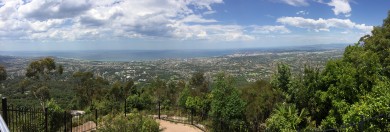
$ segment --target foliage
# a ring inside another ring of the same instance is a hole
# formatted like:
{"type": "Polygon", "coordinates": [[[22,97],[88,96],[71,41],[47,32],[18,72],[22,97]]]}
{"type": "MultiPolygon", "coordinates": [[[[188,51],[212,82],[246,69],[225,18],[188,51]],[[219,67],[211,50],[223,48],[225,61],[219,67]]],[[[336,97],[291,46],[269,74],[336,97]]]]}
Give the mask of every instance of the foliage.
{"type": "Polygon", "coordinates": [[[233,81],[231,77],[223,73],[219,73],[216,77],[215,83],[213,88],[211,92],[212,97],[211,98],[211,104],[210,115],[212,116],[213,124],[213,130],[216,131],[235,131],[239,130],[241,124],[242,124],[243,120],[243,116],[245,108],[245,103],[240,97],[237,89],[231,86],[233,81]]]}
{"type": "Polygon", "coordinates": [[[195,72],[192,76],[190,81],[190,85],[195,86],[201,86],[205,80],[204,75],[204,73],[202,72],[195,72]]]}
{"type": "Polygon", "coordinates": [[[4,80],[6,80],[7,76],[6,70],[4,66],[0,65],[0,82],[4,80]]]}
{"type": "Polygon", "coordinates": [[[89,72],[77,72],[73,74],[74,82],[74,83],[78,85],[74,88],[74,90],[76,94],[78,105],[77,107],[81,107],[82,108],[93,104],[92,100],[97,100],[101,99],[105,96],[104,94],[107,88],[108,82],[105,80],[99,77],[94,77],[93,73],[89,72]]]}
{"type": "Polygon", "coordinates": [[[308,120],[309,121],[311,120],[307,118],[306,119],[307,111],[303,110],[299,112],[296,108],[294,104],[290,104],[284,103],[283,104],[279,104],[276,108],[272,113],[272,115],[268,118],[266,122],[267,130],[272,131],[291,131],[300,130],[304,129],[300,127],[300,124],[303,123],[308,120]]]}
{"type": "Polygon", "coordinates": [[[188,97],[185,104],[186,104],[186,108],[193,110],[195,111],[193,112],[200,113],[205,113],[203,112],[208,111],[209,100],[207,98],[205,99],[198,97],[200,96],[196,96],[194,97],[188,97]]]}
{"type": "MultiPolygon", "coordinates": [[[[56,65],[54,59],[52,58],[46,57],[48,58],[45,58],[31,62],[27,68],[26,77],[37,79],[42,79],[46,80],[50,79],[50,75],[52,75],[56,73],[56,65]]],[[[62,73],[61,71],[60,73],[62,73]]]]}
{"type": "MultiPolygon", "coordinates": [[[[364,96],[360,101],[355,103],[351,106],[349,110],[343,117],[343,123],[346,124],[357,122],[359,122],[362,120],[367,120],[364,124],[363,131],[390,131],[390,119],[387,118],[390,112],[390,81],[388,80],[387,80],[383,82],[380,82],[374,87],[372,92],[364,96]],[[368,120],[369,118],[373,118],[375,119],[368,120]],[[375,118],[376,117],[381,117],[379,118],[375,118]]],[[[353,131],[359,131],[359,130],[357,126],[353,127],[349,127],[348,130],[353,131]]]]}
{"type": "Polygon", "coordinates": [[[291,71],[290,67],[286,64],[280,63],[277,67],[277,71],[271,83],[272,83],[273,87],[278,88],[282,91],[285,92],[287,92],[289,89],[289,87],[291,79],[292,74],[291,71]]]}
{"type": "Polygon", "coordinates": [[[130,114],[124,117],[124,114],[120,114],[116,115],[111,114],[107,115],[99,120],[99,126],[98,130],[104,132],[145,132],[143,131],[152,132],[158,132],[159,130],[159,124],[154,120],[148,117],[145,117],[139,114],[133,113],[130,114]]]}
{"type": "Polygon", "coordinates": [[[190,95],[190,90],[188,86],[186,85],[184,89],[181,92],[178,99],[178,106],[183,107],[181,108],[185,108],[186,107],[186,103],[188,98],[190,95]]]}
{"type": "MultiPolygon", "coordinates": [[[[63,74],[62,73],[62,71],[60,71],[56,70],[56,64],[53,58],[46,57],[39,60],[34,61],[30,63],[26,70],[26,74],[25,74],[27,78],[31,78],[35,83],[31,83],[35,85],[32,87],[32,92],[36,99],[37,98],[40,102],[40,103],[43,108],[47,106],[45,106],[45,102],[50,99],[50,95],[49,91],[48,82],[49,80],[57,75],[63,74]]],[[[23,89],[26,86],[22,86],[22,92],[26,89],[23,89]]],[[[30,84],[30,83],[26,83],[22,85],[30,84]]]]}
{"type": "Polygon", "coordinates": [[[153,101],[152,98],[152,96],[146,93],[141,93],[138,95],[139,94],[132,95],[127,98],[127,107],[131,109],[143,110],[150,109],[152,105],[151,105],[153,101]]]}
{"type": "Polygon", "coordinates": [[[46,102],[49,115],[48,113],[48,123],[49,121],[51,128],[50,126],[50,131],[59,131],[63,124],[64,112],[64,110],[58,105],[54,99],[50,99],[50,100],[46,102]]]}
{"type": "Polygon", "coordinates": [[[259,80],[252,84],[241,89],[242,93],[242,99],[247,103],[245,111],[246,120],[253,126],[250,131],[259,131],[260,127],[259,129],[261,123],[265,123],[265,120],[268,118],[272,111],[275,105],[276,104],[282,100],[281,94],[280,92],[276,90],[271,88],[271,86],[268,81],[263,80],[259,80]]]}

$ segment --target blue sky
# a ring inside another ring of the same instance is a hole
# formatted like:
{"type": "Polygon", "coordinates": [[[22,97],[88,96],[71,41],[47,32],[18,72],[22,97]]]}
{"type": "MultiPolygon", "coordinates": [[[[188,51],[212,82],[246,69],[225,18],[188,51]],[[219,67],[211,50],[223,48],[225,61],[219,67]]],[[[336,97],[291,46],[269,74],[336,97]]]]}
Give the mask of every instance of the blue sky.
{"type": "Polygon", "coordinates": [[[383,19],[387,17],[387,13],[390,8],[390,0],[0,0],[0,51],[42,51],[65,50],[138,50],[143,49],[148,50],[171,49],[230,49],[268,47],[323,44],[354,43],[362,36],[369,33],[374,26],[381,25],[383,19]]]}

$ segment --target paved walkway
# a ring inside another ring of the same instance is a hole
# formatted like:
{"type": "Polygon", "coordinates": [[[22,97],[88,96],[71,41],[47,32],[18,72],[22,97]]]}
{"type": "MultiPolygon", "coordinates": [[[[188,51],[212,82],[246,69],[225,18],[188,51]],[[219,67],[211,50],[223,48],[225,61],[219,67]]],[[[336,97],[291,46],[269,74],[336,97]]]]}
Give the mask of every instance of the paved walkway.
{"type": "Polygon", "coordinates": [[[96,123],[92,121],[89,121],[87,122],[82,125],[75,127],[72,128],[72,131],[75,132],[87,132],[96,131],[96,123]]]}
{"type": "Polygon", "coordinates": [[[169,121],[162,120],[156,119],[160,124],[160,128],[164,129],[163,130],[163,132],[204,132],[199,129],[193,126],[185,124],[169,122],[169,121]]]}

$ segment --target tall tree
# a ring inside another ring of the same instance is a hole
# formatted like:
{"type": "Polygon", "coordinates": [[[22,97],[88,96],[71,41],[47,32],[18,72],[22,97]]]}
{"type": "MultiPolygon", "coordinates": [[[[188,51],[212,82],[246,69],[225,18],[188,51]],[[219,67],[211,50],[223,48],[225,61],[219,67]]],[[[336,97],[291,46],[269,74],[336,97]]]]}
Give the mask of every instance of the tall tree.
{"type": "Polygon", "coordinates": [[[260,80],[241,89],[242,93],[242,97],[247,104],[246,106],[245,115],[248,122],[251,127],[251,131],[256,131],[254,132],[260,131],[260,124],[266,122],[264,121],[268,118],[272,111],[274,107],[278,102],[282,101],[281,93],[279,91],[272,89],[271,85],[267,81],[263,80],[260,80]]]}
{"type": "Polygon", "coordinates": [[[80,107],[84,107],[93,104],[93,100],[102,99],[100,98],[104,97],[103,90],[104,92],[106,88],[109,83],[105,80],[100,77],[94,77],[93,73],[91,72],[77,72],[73,74],[73,77],[75,81],[76,86],[77,85],[74,90],[75,90],[76,96],[78,98],[79,104],[80,107]]]}
{"type": "Polygon", "coordinates": [[[0,82],[6,80],[7,76],[6,70],[4,66],[0,65],[0,82]]]}
{"type": "Polygon", "coordinates": [[[367,50],[375,52],[378,56],[379,61],[383,68],[383,72],[385,76],[390,77],[390,37],[389,39],[390,33],[390,12],[389,10],[387,18],[383,20],[383,22],[382,26],[378,26],[376,27],[371,31],[371,35],[367,35],[361,38],[358,44],[362,44],[365,50],[367,50]]]}
{"type": "Polygon", "coordinates": [[[34,84],[36,84],[32,90],[33,95],[38,99],[39,99],[42,107],[44,108],[45,106],[45,102],[50,98],[49,89],[50,89],[47,85],[47,81],[57,75],[62,74],[62,70],[60,73],[56,68],[56,64],[54,59],[52,58],[46,57],[48,58],[42,58],[42,59],[31,62],[27,68],[26,77],[33,79],[36,83],[34,84]]]}
{"type": "Polygon", "coordinates": [[[204,73],[205,72],[203,72],[197,71],[199,72],[195,72],[192,76],[190,82],[191,88],[193,88],[194,89],[196,93],[192,93],[194,94],[204,96],[207,92],[208,94],[210,90],[209,89],[209,81],[205,78],[204,73]]]}
{"type": "Polygon", "coordinates": [[[211,102],[211,108],[210,113],[212,117],[213,123],[213,130],[218,131],[240,131],[241,125],[243,125],[243,121],[245,106],[245,102],[241,99],[239,95],[239,91],[233,86],[233,78],[225,73],[219,73],[216,77],[215,83],[213,84],[213,88],[211,94],[212,97],[211,102]]]}
{"type": "Polygon", "coordinates": [[[187,84],[184,89],[180,92],[178,100],[178,102],[177,102],[180,107],[185,108],[186,106],[186,102],[191,93],[190,94],[190,90],[187,84]]]}
{"type": "Polygon", "coordinates": [[[280,63],[277,67],[277,71],[272,81],[271,82],[274,87],[278,88],[284,92],[287,92],[289,89],[290,82],[291,80],[291,76],[292,76],[290,67],[286,64],[280,63]]]}

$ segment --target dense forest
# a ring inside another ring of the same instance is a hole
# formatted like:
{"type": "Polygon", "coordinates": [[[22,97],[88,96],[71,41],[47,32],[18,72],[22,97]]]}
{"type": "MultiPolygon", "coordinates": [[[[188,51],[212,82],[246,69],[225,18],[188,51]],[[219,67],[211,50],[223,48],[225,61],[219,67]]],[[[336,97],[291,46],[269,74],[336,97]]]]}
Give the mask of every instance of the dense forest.
{"type": "Polygon", "coordinates": [[[0,93],[14,104],[56,108],[57,109],[80,109],[84,110],[97,109],[104,115],[103,119],[114,123],[109,127],[101,128],[102,131],[115,131],[127,126],[136,131],[158,131],[158,124],[153,120],[138,120],[149,112],[154,110],[158,102],[163,110],[176,112],[180,107],[179,111],[191,111],[201,118],[209,131],[293,131],[297,130],[304,131],[340,130],[351,131],[390,131],[390,86],[390,11],[382,26],[374,27],[371,35],[364,36],[355,44],[346,47],[342,58],[329,61],[323,69],[319,69],[314,66],[307,66],[297,73],[293,73],[288,65],[282,62],[277,66],[277,70],[270,80],[259,80],[255,82],[239,86],[235,85],[235,78],[223,72],[207,79],[201,71],[192,74],[191,79],[178,81],[164,80],[157,77],[152,82],[136,84],[132,81],[122,82],[109,82],[87,71],[81,71],[68,75],[64,75],[62,66],[56,64],[53,58],[44,58],[33,62],[26,68],[27,72],[24,78],[12,80],[6,80],[6,74],[5,67],[0,66],[0,79],[2,86],[0,93]],[[134,114],[132,118],[126,118],[122,115],[123,111],[134,114]],[[365,124],[350,125],[361,121],[366,120],[365,124]]]}

